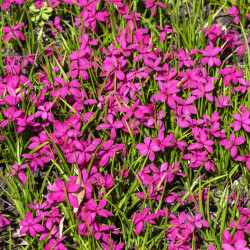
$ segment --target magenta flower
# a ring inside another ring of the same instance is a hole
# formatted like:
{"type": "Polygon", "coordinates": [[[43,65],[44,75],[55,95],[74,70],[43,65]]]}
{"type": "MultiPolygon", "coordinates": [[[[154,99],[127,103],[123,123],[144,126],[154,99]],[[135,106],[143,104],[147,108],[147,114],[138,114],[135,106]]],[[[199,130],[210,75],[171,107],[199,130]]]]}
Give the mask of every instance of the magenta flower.
{"type": "Polygon", "coordinates": [[[111,57],[106,57],[103,63],[102,68],[105,72],[100,74],[100,76],[111,76],[115,74],[118,79],[120,80],[124,80],[125,76],[124,72],[123,72],[127,61],[123,56],[118,58],[117,58],[113,56],[111,57]]]}
{"type": "Polygon", "coordinates": [[[54,118],[53,119],[53,114],[50,112],[53,105],[53,102],[45,102],[44,105],[39,106],[38,109],[41,111],[37,111],[35,114],[35,118],[36,117],[42,116],[40,117],[44,120],[47,120],[51,122],[53,122],[54,118]]]}
{"type": "MultiPolygon", "coordinates": [[[[205,227],[209,227],[209,225],[207,221],[205,220],[201,220],[201,219],[203,215],[201,213],[197,213],[193,219],[190,215],[186,215],[186,220],[187,220],[195,225],[196,227],[200,228],[205,227]]],[[[194,231],[195,228],[190,225],[189,226],[192,232],[193,231],[194,231]]]]}
{"type": "Polygon", "coordinates": [[[57,15],[54,20],[55,21],[50,21],[45,24],[50,24],[52,26],[51,31],[53,35],[56,35],[55,29],[56,30],[62,31],[63,29],[61,25],[60,24],[60,19],[57,15]]]}
{"type": "Polygon", "coordinates": [[[123,123],[120,121],[114,121],[114,116],[110,114],[107,116],[107,120],[109,124],[105,123],[99,124],[97,128],[96,129],[96,130],[100,130],[101,127],[102,129],[106,130],[110,128],[111,129],[110,138],[111,140],[115,138],[116,138],[117,132],[116,134],[116,129],[122,128],[123,127],[123,123]]]}
{"type": "MultiPolygon", "coordinates": [[[[2,230],[2,229],[5,225],[9,225],[10,223],[8,219],[3,216],[0,216],[0,230],[2,230]]],[[[0,215],[2,212],[3,211],[0,211],[0,215]]]]}
{"type": "Polygon", "coordinates": [[[64,236],[64,237],[57,239],[50,239],[48,243],[45,247],[44,250],[51,250],[49,249],[58,250],[67,250],[67,248],[63,245],[65,244],[61,243],[67,236],[64,236]]]}
{"type": "Polygon", "coordinates": [[[204,86],[204,85],[200,83],[199,85],[198,83],[198,88],[196,90],[192,90],[191,93],[193,95],[199,98],[202,98],[204,95],[206,99],[211,102],[214,100],[213,95],[209,94],[209,92],[211,92],[215,87],[208,83],[204,86]]]}
{"type": "Polygon", "coordinates": [[[18,168],[18,164],[15,164],[11,167],[16,170],[12,172],[8,177],[11,177],[16,175],[17,174],[19,179],[24,186],[26,183],[26,175],[22,172],[20,171],[26,169],[27,169],[27,164],[24,164],[19,167],[18,168]]]}
{"type": "Polygon", "coordinates": [[[215,47],[211,45],[207,45],[209,46],[206,46],[205,51],[201,51],[201,53],[204,57],[201,61],[202,65],[209,64],[207,65],[211,68],[214,64],[219,67],[221,66],[221,62],[218,58],[214,57],[219,54],[223,49],[219,47],[215,47]]]}
{"type": "Polygon", "coordinates": [[[225,75],[223,79],[223,80],[225,84],[225,86],[228,86],[231,81],[233,80],[234,83],[237,84],[239,80],[239,78],[243,77],[244,73],[243,71],[234,72],[236,71],[238,67],[236,66],[231,67],[233,68],[227,67],[223,69],[218,70],[219,73],[225,75]]]}
{"type": "Polygon", "coordinates": [[[33,216],[31,212],[28,212],[25,216],[25,220],[24,220],[19,223],[22,227],[19,233],[21,234],[25,234],[28,230],[30,234],[30,235],[34,237],[37,233],[40,233],[45,230],[45,229],[42,225],[38,224],[42,219],[41,217],[35,218],[33,221],[33,216]]]}
{"type": "Polygon", "coordinates": [[[5,2],[4,4],[3,2],[2,9],[3,10],[8,9],[11,5],[11,3],[15,3],[20,4],[24,3],[24,0],[4,0],[5,2]]]}
{"type": "Polygon", "coordinates": [[[58,96],[58,95],[64,98],[68,95],[68,92],[72,93],[72,92],[77,89],[74,88],[78,87],[82,87],[82,85],[75,79],[66,84],[66,82],[63,78],[59,77],[55,77],[56,83],[55,81],[54,86],[56,86],[60,84],[64,86],[64,87],[59,88],[56,90],[52,90],[51,93],[54,98],[58,96]]]}
{"type": "Polygon", "coordinates": [[[195,62],[194,61],[189,59],[190,55],[188,51],[188,53],[185,53],[184,49],[180,49],[178,54],[177,52],[176,55],[180,61],[178,64],[178,68],[182,68],[183,67],[183,63],[186,67],[191,67],[195,65],[195,62]]]}
{"type": "Polygon", "coordinates": [[[219,142],[220,144],[220,145],[224,146],[227,151],[230,147],[231,148],[230,153],[233,158],[237,155],[238,151],[237,146],[238,146],[244,143],[245,141],[245,137],[243,136],[235,138],[235,134],[231,134],[230,137],[230,141],[229,141],[225,139],[219,142]]]}
{"type": "Polygon", "coordinates": [[[233,160],[240,161],[245,161],[246,162],[246,166],[249,171],[250,171],[250,153],[246,156],[238,156],[233,160]]]}
{"type": "Polygon", "coordinates": [[[200,137],[195,136],[195,138],[197,142],[198,143],[194,143],[187,147],[189,148],[187,148],[190,152],[190,150],[194,150],[204,148],[202,147],[206,148],[209,153],[212,153],[213,152],[213,148],[210,146],[214,145],[214,142],[211,140],[209,140],[207,134],[203,131],[201,131],[200,136],[200,137]]]}
{"type": "Polygon", "coordinates": [[[250,81],[247,81],[247,83],[244,79],[240,78],[239,81],[241,85],[241,86],[236,87],[235,86],[234,91],[240,91],[243,95],[247,90],[250,91],[250,81]]]}
{"type": "Polygon", "coordinates": [[[154,152],[160,151],[160,147],[159,147],[157,142],[153,141],[151,138],[147,137],[144,139],[144,143],[140,143],[136,145],[136,149],[140,150],[140,156],[143,157],[149,154],[149,160],[154,161],[155,157],[154,152]]]}
{"type": "Polygon", "coordinates": [[[149,208],[145,208],[140,215],[140,213],[133,214],[131,218],[132,218],[134,226],[136,223],[136,227],[135,231],[136,235],[140,234],[143,229],[144,223],[145,222],[147,222],[151,224],[155,224],[155,221],[152,220],[158,217],[158,215],[156,214],[149,214],[149,208]]]}
{"type": "Polygon", "coordinates": [[[223,95],[221,94],[220,93],[219,100],[218,100],[216,96],[215,99],[216,107],[220,108],[224,108],[227,107],[232,106],[232,104],[227,102],[229,102],[229,96],[226,96],[223,100],[223,95]]]}
{"type": "Polygon", "coordinates": [[[32,155],[28,154],[24,154],[21,156],[25,158],[29,161],[29,165],[32,171],[35,172],[37,170],[38,164],[40,167],[44,167],[44,163],[48,163],[51,159],[49,157],[45,156],[43,157],[39,157],[40,155],[39,153],[35,152],[32,155]]]}
{"type": "Polygon", "coordinates": [[[162,31],[159,38],[160,38],[161,43],[162,42],[165,40],[167,33],[167,32],[177,34],[177,32],[169,28],[170,27],[169,25],[165,25],[165,26],[164,28],[160,26],[155,25],[157,26],[156,27],[160,29],[162,31]]]}
{"type": "Polygon", "coordinates": [[[45,210],[49,208],[50,208],[50,203],[49,205],[48,201],[45,201],[40,204],[39,203],[36,199],[33,201],[34,205],[32,204],[28,204],[28,207],[36,211],[38,217],[43,217],[44,211],[45,210]]]}
{"type": "Polygon", "coordinates": [[[114,141],[113,140],[110,140],[103,142],[102,147],[99,151],[99,156],[101,157],[100,161],[100,165],[103,166],[105,166],[108,162],[110,158],[115,157],[115,153],[118,151],[122,150],[124,147],[124,145],[122,144],[117,144],[113,145],[114,143],[114,141]]]}
{"type": "Polygon", "coordinates": [[[124,243],[122,242],[116,245],[115,244],[114,240],[110,239],[110,235],[108,234],[104,234],[102,238],[102,240],[106,243],[101,243],[101,245],[104,249],[105,250],[111,250],[109,249],[115,250],[119,250],[123,249],[124,245],[124,243]]]}
{"type": "Polygon", "coordinates": [[[216,39],[220,34],[222,34],[221,30],[222,26],[216,26],[215,22],[214,24],[211,25],[210,29],[206,28],[204,28],[204,35],[209,37],[210,40],[216,39]]]}
{"type": "Polygon", "coordinates": [[[249,117],[250,115],[250,111],[247,111],[242,114],[243,115],[236,113],[238,114],[234,114],[234,117],[236,121],[234,121],[231,125],[230,123],[230,127],[234,127],[234,131],[237,131],[241,129],[242,126],[243,128],[246,132],[250,132],[250,121],[249,117]]]}
{"type": "Polygon", "coordinates": [[[152,14],[153,12],[153,16],[156,15],[157,7],[158,6],[163,7],[161,8],[166,8],[166,5],[161,2],[159,2],[155,0],[141,0],[145,2],[146,2],[146,8],[150,8],[151,12],[152,14]]]}
{"type": "Polygon", "coordinates": [[[66,200],[65,191],[66,189],[66,191],[70,205],[73,207],[79,208],[78,207],[78,201],[76,197],[71,193],[73,193],[77,192],[80,187],[80,184],[75,184],[75,181],[73,180],[67,181],[65,185],[61,180],[57,179],[55,181],[55,185],[52,185],[48,187],[48,189],[54,192],[50,194],[48,194],[48,198],[51,200],[57,201],[58,202],[62,202],[66,200]]]}
{"type": "Polygon", "coordinates": [[[25,40],[25,38],[21,31],[17,30],[20,29],[22,26],[23,28],[24,23],[22,22],[14,26],[9,27],[5,27],[1,30],[3,31],[8,34],[6,34],[6,35],[2,37],[2,40],[5,41],[9,41],[11,37],[12,38],[15,40],[18,39],[25,40]]]}
{"type": "Polygon", "coordinates": [[[224,11],[228,14],[233,16],[234,18],[235,23],[238,24],[239,22],[239,15],[238,17],[239,12],[237,8],[236,9],[235,5],[232,5],[232,9],[230,10],[228,10],[224,11]]]}
{"type": "MultiPolygon", "coordinates": [[[[107,201],[106,199],[101,200],[98,205],[96,205],[96,201],[94,199],[90,199],[89,201],[84,204],[84,205],[88,212],[89,211],[90,211],[96,215],[98,214],[99,215],[106,218],[109,216],[114,216],[114,214],[113,214],[107,210],[102,208],[106,207],[107,201]]],[[[95,217],[95,216],[93,217],[92,215],[92,219],[96,218],[95,217]]]]}
{"type": "Polygon", "coordinates": [[[247,243],[247,241],[241,239],[239,240],[236,242],[235,242],[234,246],[230,245],[226,243],[223,243],[222,245],[222,249],[225,250],[250,250],[248,249],[250,248],[246,247],[247,243]]]}

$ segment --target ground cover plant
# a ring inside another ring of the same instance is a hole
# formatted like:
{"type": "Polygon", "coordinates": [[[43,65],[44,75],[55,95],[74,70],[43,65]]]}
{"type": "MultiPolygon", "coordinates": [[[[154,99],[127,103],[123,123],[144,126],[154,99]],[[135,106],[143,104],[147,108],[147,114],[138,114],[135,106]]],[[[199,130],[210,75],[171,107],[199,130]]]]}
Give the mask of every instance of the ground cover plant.
{"type": "Polygon", "coordinates": [[[47,0],[43,1],[1,0],[0,29],[0,149],[1,153],[0,168],[1,187],[0,192],[0,241],[3,249],[115,249],[204,249],[245,250],[250,249],[250,206],[249,200],[250,166],[250,47],[250,0],[229,1],[181,0],[133,0],[47,0]]]}

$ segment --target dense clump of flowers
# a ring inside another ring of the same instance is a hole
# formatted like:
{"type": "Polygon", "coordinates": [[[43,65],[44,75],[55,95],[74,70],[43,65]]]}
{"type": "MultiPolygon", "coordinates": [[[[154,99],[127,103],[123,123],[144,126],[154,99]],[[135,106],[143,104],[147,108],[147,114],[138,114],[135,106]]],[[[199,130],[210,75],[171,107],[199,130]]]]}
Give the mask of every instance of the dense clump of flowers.
{"type": "MultiPolygon", "coordinates": [[[[3,0],[2,11],[9,9],[14,17],[2,30],[2,44],[10,43],[14,49],[21,47],[22,54],[4,58],[0,64],[0,106],[1,110],[0,133],[1,149],[5,147],[6,181],[14,193],[11,197],[16,200],[20,189],[20,195],[15,203],[22,217],[19,221],[21,235],[28,241],[46,249],[68,249],[100,246],[104,249],[142,248],[157,249],[168,247],[168,249],[200,249],[205,246],[209,249],[248,249],[250,229],[250,214],[247,189],[240,190],[241,185],[231,181],[238,173],[247,184],[250,167],[249,137],[250,129],[250,117],[249,94],[250,88],[249,71],[234,60],[247,52],[249,40],[242,41],[236,31],[208,22],[206,27],[199,27],[199,35],[204,40],[193,47],[183,46],[183,34],[176,23],[163,20],[161,15],[172,15],[175,6],[152,0],[135,1],[133,5],[128,2],[119,0],[94,1],[76,0],[53,0],[43,1],[3,0]],[[40,28],[25,17],[16,18],[14,8],[19,14],[19,7],[32,6],[34,20],[44,19],[44,27],[40,28]],[[39,30],[37,35],[37,44],[24,48],[35,37],[29,30],[36,26],[39,30]],[[44,36],[54,40],[47,45],[44,36]],[[28,189],[36,190],[27,196],[28,189]],[[22,199],[27,203],[21,207],[22,199]],[[155,22],[149,25],[153,17],[155,22]],[[41,178],[43,170],[46,176],[41,178]],[[69,22],[66,15],[71,15],[69,22]]],[[[235,24],[243,25],[243,17],[238,5],[224,6],[225,13],[233,17],[235,24]]],[[[10,222],[5,216],[0,216],[0,230],[7,228],[10,222]]]]}

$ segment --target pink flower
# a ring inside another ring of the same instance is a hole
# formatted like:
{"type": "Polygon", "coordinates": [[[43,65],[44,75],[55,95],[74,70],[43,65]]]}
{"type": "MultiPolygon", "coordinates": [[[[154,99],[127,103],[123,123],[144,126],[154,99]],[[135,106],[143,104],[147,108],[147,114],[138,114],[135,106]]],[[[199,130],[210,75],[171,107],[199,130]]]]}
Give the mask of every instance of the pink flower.
{"type": "MultiPolygon", "coordinates": [[[[90,211],[96,215],[98,214],[99,215],[106,218],[109,216],[114,216],[114,214],[113,214],[109,211],[105,209],[103,209],[106,205],[107,204],[107,200],[105,199],[101,200],[98,205],[96,205],[96,201],[94,199],[90,199],[89,201],[84,204],[84,205],[88,212],[89,211],[90,211]]],[[[96,216],[92,216],[92,219],[96,218],[94,217],[96,216]]]]}
{"type": "Polygon", "coordinates": [[[166,5],[161,2],[159,2],[155,0],[141,0],[145,2],[146,2],[146,8],[150,8],[152,14],[153,12],[153,15],[156,15],[157,7],[158,6],[163,7],[161,8],[166,8],[166,5]]]}
{"type": "Polygon", "coordinates": [[[250,132],[250,121],[249,117],[250,115],[250,111],[247,111],[242,114],[243,115],[236,113],[238,114],[234,114],[234,117],[236,121],[234,121],[231,125],[230,123],[230,127],[234,127],[234,131],[237,131],[241,129],[242,126],[243,128],[246,132],[250,132]]]}
{"type": "Polygon", "coordinates": [[[247,90],[250,91],[250,81],[247,81],[247,82],[242,78],[240,78],[239,81],[241,85],[241,86],[236,87],[235,86],[234,91],[240,91],[243,95],[247,90]]]}
{"type": "Polygon", "coordinates": [[[211,25],[210,29],[206,28],[204,28],[204,35],[209,37],[210,40],[212,40],[216,38],[221,34],[222,34],[221,30],[222,26],[216,26],[215,22],[214,24],[211,25]]]}
{"type": "Polygon", "coordinates": [[[80,187],[80,185],[79,184],[75,184],[75,180],[71,180],[67,182],[64,184],[61,180],[57,179],[55,181],[55,185],[52,185],[47,188],[52,191],[54,192],[50,194],[48,194],[48,198],[51,200],[54,200],[58,202],[62,202],[66,200],[65,191],[67,193],[70,205],[77,208],[79,204],[77,198],[71,193],[73,193],[77,192],[80,187]]]}
{"type": "Polygon", "coordinates": [[[67,250],[67,248],[63,245],[65,244],[61,243],[67,236],[64,236],[64,237],[57,239],[50,239],[48,243],[45,247],[44,250],[51,250],[49,249],[58,250],[67,250]]]}
{"type": "Polygon", "coordinates": [[[219,67],[221,66],[221,62],[218,58],[214,57],[219,54],[223,49],[219,47],[215,47],[211,45],[207,45],[209,46],[206,46],[205,51],[201,51],[201,53],[204,57],[201,61],[202,65],[209,64],[207,65],[211,68],[214,64],[219,67]]]}
{"type": "MultiPolygon", "coordinates": [[[[196,227],[200,228],[205,227],[209,227],[209,225],[207,221],[205,220],[201,220],[201,219],[203,215],[204,214],[198,213],[197,213],[193,219],[190,215],[186,215],[186,220],[188,220],[188,221],[193,223],[196,227]]],[[[190,227],[192,227],[191,225],[190,227]]],[[[192,229],[191,231],[193,231],[192,229]]]]}
{"type": "Polygon", "coordinates": [[[225,150],[229,150],[227,149],[231,148],[230,153],[232,157],[235,157],[237,155],[238,151],[237,146],[238,146],[244,143],[245,141],[245,137],[243,136],[235,138],[235,134],[231,134],[230,137],[230,141],[229,141],[225,139],[219,142],[219,144],[225,147],[225,150]]]}
{"type": "Polygon", "coordinates": [[[239,80],[238,78],[241,78],[244,74],[244,72],[242,71],[234,72],[236,71],[238,67],[236,66],[231,67],[233,68],[227,67],[223,69],[218,70],[219,73],[225,75],[223,79],[223,80],[225,84],[225,86],[228,86],[231,81],[233,80],[234,83],[237,84],[239,80]]]}
{"type": "Polygon", "coordinates": [[[50,24],[52,26],[51,31],[53,35],[56,35],[55,29],[56,30],[62,31],[63,29],[61,25],[60,27],[60,19],[57,15],[54,20],[55,21],[50,21],[45,24],[50,24]]]}
{"type": "Polygon", "coordinates": [[[27,169],[27,164],[24,164],[19,167],[18,168],[18,164],[15,164],[11,167],[16,170],[14,171],[8,176],[11,177],[17,174],[19,179],[24,186],[26,183],[26,175],[22,172],[20,171],[26,169],[27,169]]]}
{"type": "Polygon", "coordinates": [[[28,212],[25,216],[25,220],[24,220],[19,223],[22,227],[19,233],[21,234],[25,234],[28,230],[30,234],[30,235],[34,237],[36,234],[41,232],[45,230],[45,229],[42,225],[38,224],[42,219],[41,217],[35,218],[33,221],[33,216],[31,212],[28,212]]]}
{"type": "MultiPolygon", "coordinates": [[[[5,225],[9,225],[10,223],[8,219],[3,216],[0,216],[0,230],[2,230],[2,229],[5,225]]],[[[2,212],[3,211],[0,211],[0,215],[2,212]]]]}
{"type": "Polygon", "coordinates": [[[160,35],[160,40],[162,43],[165,39],[167,35],[167,32],[177,34],[177,32],[171,29],[169,29],[170,25],[165,25],[165,26],[164,28],[160,26],[156,25],[155,26],[161,30],[162,30],[161,34],[160,35]]]}
{"type": "Polygon", "coordinates": [[[144,139],[144,143],[140,143],[136,145],[136,149],[140,150],[140,156],[143,157],[147,155],[149,152],[149,160],[154,161],[155,157],[154,152],[160,151],[160,147],[159,147],[157,142],[153,141],[152,140],[151,138],[147,137],[144,139]]]}
{"type": "Polygon", "coordinates": [[[14,26],[9,27],[5,27],[1,30],[3,31],[8,34],[6,34],[6,35],[2,37],[2,40],[5,41],[9,41],[11,37],[12,38],[15,40],[18,39],[25,40],[25,38],[21,31],[17,30],[20,29],[22,26],[23,28],[24,23],[22,22],[14,26]]]}
{"type": "Polygon", "coordinates": [[[223,95],[221,94],[220,93],[219,100],[218,100],[216,96],[215,99],[216,107],[221,108],[226,108],[224,107],[232,106],[232,104],[227,102],[229,102],[229,96],[226,96],[223,100],[223,95]]]}
{"type": "Polygon", "coordinates": [[[2,10],[8,9],[11,5],[11,3],[15,3],[20,4],[24,3],[24,0],[4,0],[5,2],[2,6],[2,10]]]}
{"type": "Polygon", "coordinates": [[[155,221],[152,220],[158,217],[158,214],[149,214],[149,208],[145,208],[140,215],[140,213],[133,214],[131,218],[132,218],[134,226],[136,223],[136,227],[135,231],[136,235],[140,234],[143,229],[144,223],[145,222],[147,222],[151,224],[155,224],[155,221]]]}
{"type": "Polygon", "coordinates": [[[214,145],[214,142],[208,138],[208,137],[204,131],[201,131],[200,136],[198,137],[196,136],[195,138],[197,142],[198,143],[194,143],[190,145],[187,149],[190,150],[200,149],[204,147],[205,148],[206,148],[209,153],[212,153],[213,152],[213,148],[210,146],[214,145]]]}
{"type": "Polygon", "coordinates": [[[235,242],[234,246],[228,245],[230,244],[224,243],[222,245],[222,249],[225,250],[249,250],[249,248],[245,246],[247,245],[247,241],[241,239],[239,240],[236,242],[235,242]]]}
{"type": "Polygon", "coordinates": [[[230,10],[228,10],[224,11],[228,14],[233,16],[234,18],[235,23],[238,24],[239,22],[239,15],[238,17],[239,12],[237,8],[236,9],[235,5],[232,5],[232,9],[230,10]]]}
{"type": "Polygon", "coordinates": [[[245,161],[246,162],[246,166],[249,171],[250,171],[250,153],[246,156],[238,156],[233,160],[240,161],[245,161]]]}

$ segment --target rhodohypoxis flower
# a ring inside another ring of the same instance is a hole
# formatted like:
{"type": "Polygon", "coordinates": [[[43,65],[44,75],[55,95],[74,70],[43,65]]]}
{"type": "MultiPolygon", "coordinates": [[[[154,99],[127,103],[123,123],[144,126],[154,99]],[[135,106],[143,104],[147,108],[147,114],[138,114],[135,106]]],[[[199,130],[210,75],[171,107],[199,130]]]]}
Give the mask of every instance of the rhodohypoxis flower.
{"type": "Polygon", "coordinates": [[[38,164],[40,167],[44,167],[44,163],[48,163],[51,159],[48,157],[47,156],[39,157],[40,155],[39,153],[35,152],[32,155],[28,154],[24,154],[21,156],[25,158],[29,161],[29,165],[32,171],[34,172],[37,170],[38,164]]]}
{"type": "Polygon", "coordinates": [[[44,210],[48,209],[49,207],[50,209],[50,203],[49,205],[48,201],[45,201],[40,204],[39,203],[36,199],[33,202],[33,204],[28,204],[28,207],[36,211],[37,215],[37,216],[42,218],[44,213],[44,210]]]}
{"type": "Polygon", "coordinates": [[[88,212],[89,211],[90,211],[96,215],[91,217],[93,218],[91,219],[94,219],[97,214],[103,217],[114,216],[114,214],[113,214],[107,210],[102,208],[106,207],[107,201],[106,199],[101,200],[98,205],[96,205],[96,201],[94,199],[90,199],[89,201],[84,204],[84,205],[88,212]]]}
{"type": "Polygon", "coordinates": [[[244,230],[248,233],[250,233],[250,224],[248,223],[247,222],[248,218],[246,216],[242,216],[239,221],[234,220],[231,222],[230,223],[228,226],[231,228],[235,228],[235,227],[239,230],[244,230]]]}
{"type": "Polygon", "coordinates": [[[47,120],[51,122],[53,122],[54,118],[53,119],[53,114],[50,112],[53,105],[53,102],[49,102],[47,103],[48,102],[44,103],[45,104],[40,106],[37,108],[41,111],[37,111],[35,114],[35,117],[37,117],[41,116],[42,119],[47,120]]]}
{"type": "Polygon", "coordinates": [[[15,3],[20,4],[24,3],[24,0],[3,0],[5,1],[2,6],[2,10],[8,9],[11,5],[11,3],[15,3]]]}
{"type": "Polygon", "coordinates": [[[234,243],[234,246],[233,246],[226,243],[223,243],[222,245],[222,249],[225,250],[250,250],[248,249],[250,248],[246,247],[247,243],[247,241],[241,239],[234,243]]]}
{"type": "Polygon", "coordinates": [[[204,57],[201,61],[202,65],[209,64],[207,65],[211,68],[214,64],[219,67],[221,66],[221,62],[218,58],[214,57],[219,54],[223,49],[219,47],[215,47],[211,45],[207,45],[209,46],[206,46],[205,51],[201,51],[201,53],[204,57]]]}
{"type": "MultiPolygon", "coordinates": [[[[2,230],[2,229],[5,225],[9,225],[10,223],[8,219],[3,216],[0,216],[0,230],[2,230]]],[[[0,215],[2,212],[3,211],[0,211],[0,215]]]]}
{"type": "Polygon", "coordinates": [[[243,128],[246,132],[250,132],[250,121],[249,117],[250,115],[250,111],[247,111],[242,114],[242,115],[238,113],[233,115],[235,116],[234,117],[236,121],[234,121],[231,125],[230,123],[230,127],[234,127],[234,131],[237,131],[241,129],[242,126],[243,128]]]}
{"type": "Polygon", "coordinates": [[[26,175],[22,172],[20,171],[26,169],[27,169],[27,164],[23,164],[19,167],[18,168],[18,164],[15,164],[11,167],[16,170],[12,172],[9,176],[9,177],[13,176],[17,174],[19,179],[24,186],[26,183],[26,175]]]}
{"type": "Polygon", "coordinates": [[[240,78],[239,81],[242,86],[235,87],[234,90],[235,91],[240,91],[243,95],[247,90],[250,91],[250,81],[247,81],[247,83],[244,79],[240,78]]]}
{"type": "Polygon", "coordinates": [[[159,82],[159,87],[161,91],[161,92],[156,94],[152,97],[150,99],[151,102],[157,101],[161,101],[163,104],[165,101],[170,108],[175,109],[176,105],[176,101],[179,102],[181,102],[181,98],[175,95],[179,92],[180,92],[180,89],[177,88],[177,85],[178,81],[170,81],[169,83],[165,84],[160,81],[159,82]]]}
{"type": "Polygon", "coordinates": [[[100,160],[100,164],[101,166],[105,166],[109,160],[110,158],[115,157],[115,152],[122,150],[124,147],[124,145],[122,144],[117,144],[113,145],[114,143],[114,141],[113,140],[109,140],[104,142],[103,141],[102,147],[99,151],[98,153],[101,158],[100,160]]]}
{"type": "Polygon", "coordinates": [[[136,223],[136,227],[135,231],[136,235],[140,234],[143,228],[144,224],[144,222],[147,222],[151,224],[155,224],[155,221],[152,220],[158,217],[158,215],[156,214],[149,214],[149,208],[145,208],[140,215],[140,213],[133,214],[131,218],[132,218],[134,226],[136,223]]]}
{"type": "Polygon", "coordinates": [[[47,188],[52,191],[54,192],[50,194],[48,194],[48,198],[52,200],[54,200],[58,202],[62,202],[66,200],[65,192],[67,193],[68,199],[71,206],[74,207],[78,208],[78,201],[76,197],[73,193],[77,192],[80,187],[80,184],[75,184],[75,180],[71,180],[67,182],[64,184],[61,180],[57,179],[55,181],[55,185],[52,185],[47,188]]]}
{"type": "Polygon", "coordinates": [[[164,28],[160,26],[155,25],[157,26],[156,27],[160,29],[161,31],[162,29],[161,35],[160,33],[160,37],[159,37],[161,42],[165,40],[167,32],[172,33],[178,34],[177,33],[177,32],[169,28],[171,26],[169,25],[165,25],[164,28]]]}
{"type": "Polygon", "coordinates": [[[211,92],[215,87],[211,85],[213,84],[211,84],[209,83],[204,86],[203,84],[198,84],[198,88],[196,90],[192,90],[191,93],[193,95],[199,97],[197,98],[202,98],[204,95],[206,99],[211,102],[214,100],[213,97],[214,96],[208,93],[211,92]]]}
{"type": "Polygon", "coordinates": [[[219,142],[220,144],[220,145],[224,146],[227,151],[230,147],[231,148],[230,153],[232,157],[235,157],[237,155],[238,151],[237,146],[238,146],[244,143],[245,142],[245,138],[244,136],[238,137],[236,139],[235,134],[231,134],[230,137],[230,141],[229,141],[225,139],[219,142]]]}
{"type": "MultiPolygon", "coordinates": [[[[209,225],[207,221],[205,220],[201,220],[201,219],[203,215],[204,214],[198,213],[197,213],[193,219],[190,215],[186,215],[186,220],[188,220],[188,221],[193,223],[196,227],[200,228],[205,227],[209,227],[209,225]]],[[[193,231],[194,231],[195,227],[193,225],[189,225],[190,230],[193,231]]]]}
{"type": "Polygon", "coordinates": [[[124,245],[124,243],[122,242],[116,245],[115,244],[114,240],[110,239],[110,238],[109,234],[104,234],[102,238],[105,243],[101,243],[101,246],[106,250],[111,250],[109,249],[115,250],[119,250],[123,249],[124,245]]]}
{"type": "Polygon", "coordinates": [[[204,147],[205,148],[206,148],[209,153],[212,153],[213,152],[213,148],[210,146],[214,145],[214,142],[211,140],[209,140],[208,135],[203,131],[202,130],[199,136],[200,137],[196,136],[195,137],[195,138],[197,142],[198,143],[194,143],[189,146],[188,147],[187,149],[192,151],[193,150],[200,149],[204,147]]]}
{"type": "Polygon", "coordinates": [[[220,34],[222,34],[221,30],[222,26],[216,26],[215,22],[214,24],[211,25],[210,29],[206,28],[204,28],[204,33],[205,37],[206,35],[208,36],[210,40],[216,39],[220,34]]]}
{"type": "Polygon", "coordinates": [[[191,60],[189,60],[190,55],[189,53],[185,53],[184,49],[180,49],[178,54],[177,52],[176,54],[177,58],[181,61],[178,64],[178,68],[182,68],[183,67],[183,63],[186,67],[190,67],[195,65],[195,62],[191,60]]]}
{"type": "Polygon", "coordinates": [[[102,68],[105,72],[100,74],[100,76],[111,76],[115,74],[118,79],[120,80],[124,80],[125,76],[123,70],[127,62],[125,58],[122,56],[118,58],[117,58],[113,56],[109,57],[106,57],[103,63],[102,68]]]}
{"type": "Polygon", "coordinates": [[[110,114],[107,117],[107,122],[108,120],[109,124],[105,123],[97,125],[99,126],[95,129],[97,130],[101,130],[99,129],[101,128],[105,130],[109,129],[110,128],[111,128],[110,139],[112,139],[116,138],[116,129],[122,128],[123,127],[123,123],[120,121],[114,121],[114,116],[110,114]]]}
{"type": "Polygon", "coordinates": [[[231,81],[233,80],[234,83],[237,84],[239,80],[239,78],[241,78],[244,74],[244,72],[242,71],[235,72],[238,68],[237,66],[233,66],[231,69],[231,67],[227,67],[223,69],[218,70],[219,73],[225,75],[223,79],[223,80],[225,84],[225,86],[228,86],[231,81]]]}
{"type": "Polygon", "coordinates": [[[63,245],[65,244],[61,243],[67,236],[64,236],[64,237],[57,239],[50,239],[48,243],[45,247],[44,250],[51,250],[49,249],[58,250],[67,250],[67,248],[63,245]]]}
{"type": "Polygon", "coordinates": [[[23,28],[24,23],[22,22],[14,26],[8,27],[6,27],[2,28],[2,32],[3,31],[7,34],[4,36],[2,36],[2,40],[5,41],[11,40],[9,39],[12,38],[15,40],[18,39],[25,40],[25,38],[21,31],[17,30],[20,29],[22,26],[23,28]]]}
{"type": "Polygon", "coordinates": [[[144,143],[140,143],[136,145],[136,149],[140,150],[140,156],[144,157],[145,156],[148,154],[149,154],[148,158],[150,159],[148,160],[154,161],[155,157],[154,152],[160,151],[160,147],[159,147],[157,142],[153,141],[151,138],[147,137],[145,138],[144,139],[144,143]]]}
{"type": "Polygon", "coordinates": [[[231,97],[227,96],[223,99],[223,95],[221,94],[220,93],[219,100],[218,100],[216,96],[215,99],[216,107],[220,108],[224,108],[229,106],[233,106],[232,105],[231,103],[228,103],[230,98],[231,97]]]}
{"type": "Polygon", "coordinates": [[[238,24],[239,22],[239,15],[238,17],[239,12],[237,8],[236,9],[235,5],[232,5],[232,9],[230,10],[228,10],[224,11],[228,14],[233,16],[234,18],[235,23],[238,24]]]}
{"type": "Polygon", "coordinates": [[[60,84],[64,86],[64,87],[59,88],[56,90],[52,90],[51,93],[54,98],[58,96],[58,95],[64,98],[67,96],[68,92],[70,92],[70,93],[75,90],[76,87],[82,87],[82,85],[75,79],[71,81],[68,83],[62,78],[58,77],[54,77],[56,81],[54,84],[54,86],[56,86],[60,84]]]}
{"type": "Polygon", "coordinates": [[[238,156],[234,159],[237,161],[245,161],[246,162],[246,166],[249,171],[250,171],[250,153],[246,156],[238,156]]]}
{"type": "Polygon", "coordinates": [[[46,229],[42,226],[43,225],[38,224],[42,219],[42,217],[35,218],[33,221],[33,216],[31,212],[28,212],[25,216],[25,220],[24,220],[19,223],[22,227],[19,233],[21,234],[25,234],[28,230],[30,234],[30,235],[34,237],[37,233],[40,233],[46,229]]]}
{"type": "Polygon", "coordinates": [[[157,6],[159,6],[163,8],[166,8],[166,5],[161,2],[159,2],[155,0],[141,0],[145,2],[146,2],[146,8],[150,8],[151,12],[151,14],[152,12],[154,16],[155,15],[157,10],[157,6]]]}
{"type": "Polygon", "coordinates": [[[60,24],[60,19],[57,15],[54,20],[55,21],[50,21],[45,24],[50,24],[52,26],[51,31],[53,35],[56,35],[55,29],[56,30],[62,31],[63,29],[61,25],[60,24]]]}

